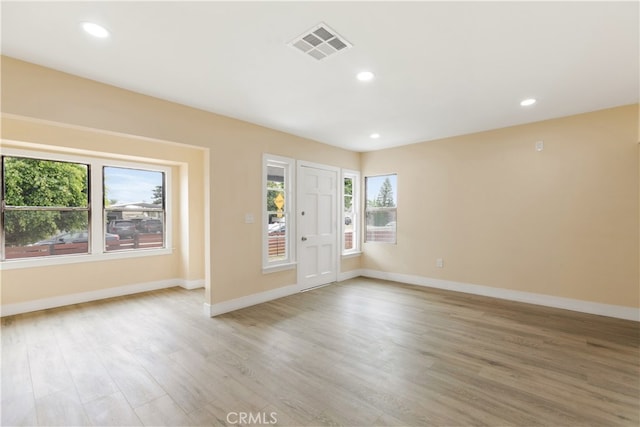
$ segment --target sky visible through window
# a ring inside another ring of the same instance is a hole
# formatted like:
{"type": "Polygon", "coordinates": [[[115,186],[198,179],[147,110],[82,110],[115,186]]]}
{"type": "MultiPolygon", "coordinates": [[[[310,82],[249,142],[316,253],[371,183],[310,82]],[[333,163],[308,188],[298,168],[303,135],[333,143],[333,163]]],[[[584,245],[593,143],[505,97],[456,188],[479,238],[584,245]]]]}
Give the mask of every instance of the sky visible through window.
{"type": "Polygon", "coordinates": [[[163,174],[162,172],[123,168],[109,167],[104,167],[104,181],[107,194],[106,198],[111,201],[116,200],[113,204],[136,203],[140,202],[151,203],[154,201],[153,190],[158,186],[163,186],[163,174]]]}
{"type": "Polygon", "coordinates": [[[388,177],[394,190],[393,195],[393,200],[395,205],[397,206],[397,195],[395,190],[397,189],[397,175],[393,174],[394,175],[372,176],[367,177],[366,190],[367,193],[366,198],[368,200],[375,200],[380,192],[380,188],[388,177]]]}

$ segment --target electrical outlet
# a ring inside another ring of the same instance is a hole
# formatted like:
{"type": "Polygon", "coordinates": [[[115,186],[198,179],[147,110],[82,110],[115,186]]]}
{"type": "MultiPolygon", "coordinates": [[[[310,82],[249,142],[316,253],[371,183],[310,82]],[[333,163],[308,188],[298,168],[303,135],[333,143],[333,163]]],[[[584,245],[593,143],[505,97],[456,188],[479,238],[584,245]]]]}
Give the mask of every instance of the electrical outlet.
{"type": "Polygon", "coordinates": [[[245,223],[247,224],[251,224],[255,222],[254,216],[252,213],[249,213],[245,214],[245,223]]]}
{"type": "Polygon", "coordinates": [[[443,268],[444,266],[444,262],[442,258],[438,258],[436,261],[436,266],[439,268],[443,268]]]}

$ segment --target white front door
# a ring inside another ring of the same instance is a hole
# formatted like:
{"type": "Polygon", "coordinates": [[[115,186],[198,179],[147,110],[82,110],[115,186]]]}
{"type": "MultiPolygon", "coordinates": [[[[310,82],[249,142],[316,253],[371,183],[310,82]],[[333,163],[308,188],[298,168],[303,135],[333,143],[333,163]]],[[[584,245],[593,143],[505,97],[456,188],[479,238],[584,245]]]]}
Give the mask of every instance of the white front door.
{"type": "Polygon", "coordinates": [[[337,262],[338,232],[339,226],[337,217],[338,187],[338,170],[330,167],[324,168],[299,164],[298,169],[298,237],[298,282],[302,290],[337,281],[337,262]]]}

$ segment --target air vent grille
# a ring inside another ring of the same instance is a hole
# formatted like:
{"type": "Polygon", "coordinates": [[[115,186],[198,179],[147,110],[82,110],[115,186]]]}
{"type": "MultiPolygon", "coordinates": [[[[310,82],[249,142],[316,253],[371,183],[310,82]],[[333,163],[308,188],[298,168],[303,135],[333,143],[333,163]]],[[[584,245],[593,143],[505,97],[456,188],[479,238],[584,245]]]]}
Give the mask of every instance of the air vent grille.
{"type": "Polygon", "coordinates": [[[352,45],[343,37],[322,22],[293,40],[288,44],[295,48],[317,60],[322,60],[334,54],[352,47],[352,45]]]}

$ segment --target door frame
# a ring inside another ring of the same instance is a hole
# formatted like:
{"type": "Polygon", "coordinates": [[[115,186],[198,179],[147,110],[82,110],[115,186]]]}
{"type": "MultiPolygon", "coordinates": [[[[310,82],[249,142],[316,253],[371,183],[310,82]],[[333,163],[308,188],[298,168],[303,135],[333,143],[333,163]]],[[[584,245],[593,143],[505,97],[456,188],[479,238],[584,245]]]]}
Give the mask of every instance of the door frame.
{"type": "Polygon", "coordinates": [[[341,168],[313,162],[298,160],[296,163],[296,179],[297,183],[296,188],[296,233],[296,252],[298,257],[297,262],[297,287],[302,291],[313,289],[314,288],[305,288],[303,284],[302,269],[300,268],[301,262],[301,257],[303,253],[301,246],[301,236],[300,232],[301,228],[297,222],[300,221],[302,200],[303,196],[302,191],[303,186],[302,169],[304,167],[336,172],[336,217],[338,221],[338,226],[336,232],[336,241],[334,242],[336,246],[336,255],[335,264],[336,268],[335,275],[335,281],[337,282],[340,275],[342,248],[341,243],[342,227],[340,226],[342,216],[341,214],[343,201],[341,200],[342,190],[340,185],[341,181],[341,168]]]}

